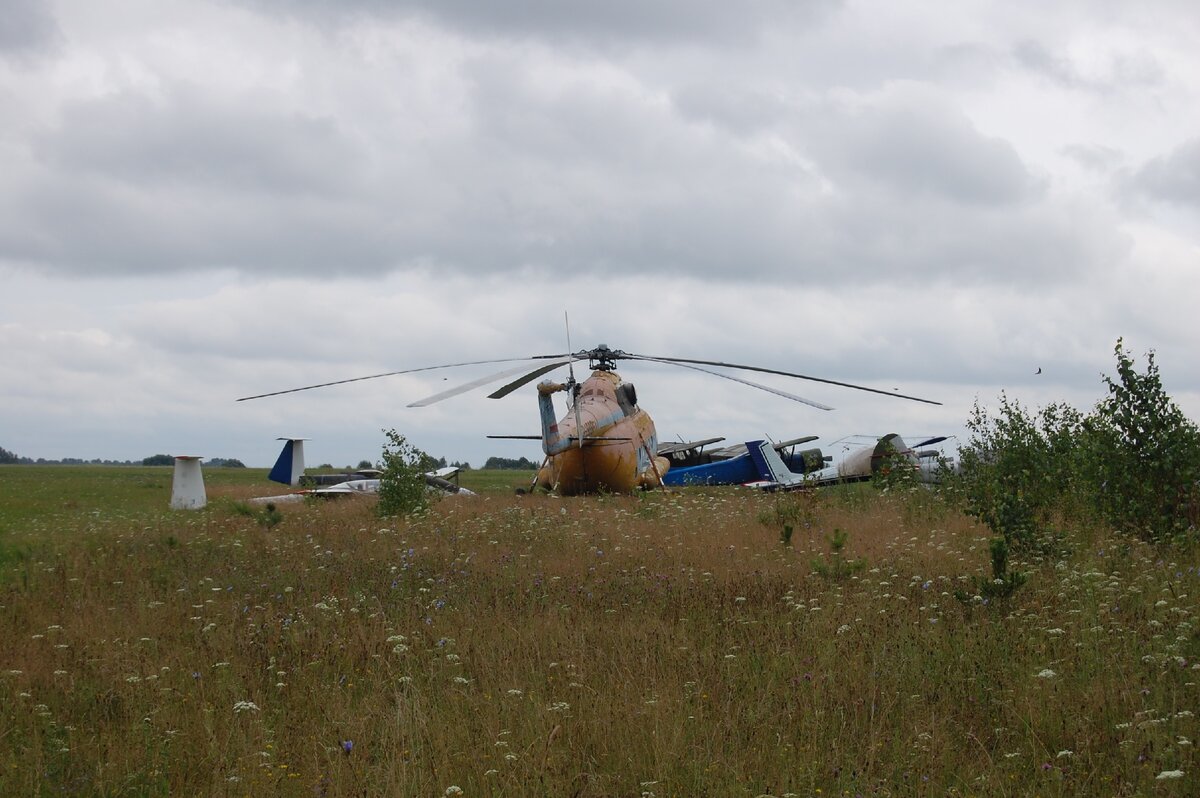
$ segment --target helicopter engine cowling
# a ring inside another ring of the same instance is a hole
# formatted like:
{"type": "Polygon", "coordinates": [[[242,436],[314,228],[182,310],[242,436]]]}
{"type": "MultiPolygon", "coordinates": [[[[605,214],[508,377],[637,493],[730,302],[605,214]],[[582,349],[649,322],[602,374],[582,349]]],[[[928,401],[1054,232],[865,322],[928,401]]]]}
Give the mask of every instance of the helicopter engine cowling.
{"type": "Polygon", "coordinates": [[[638,487],[645,489],[659,488],[662,484],[662,476],[668,472],[670,468],[670,462],[666,457],[656,456],[652,460],[652,465],[641,473],[638,477],[638,487]]]}

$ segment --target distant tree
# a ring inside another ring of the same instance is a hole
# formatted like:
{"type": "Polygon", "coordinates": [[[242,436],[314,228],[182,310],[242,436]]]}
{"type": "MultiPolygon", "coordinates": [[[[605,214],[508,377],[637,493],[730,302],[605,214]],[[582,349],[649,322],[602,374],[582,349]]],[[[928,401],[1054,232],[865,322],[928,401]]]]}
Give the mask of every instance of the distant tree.
{"type": "Polygon", "coordinates": [[[243,468],[246,467],[243,462],[235,458],[212,458],[207,463],[208,466],[213,467],[243,468]]]}
{"type": "Polygon", "coordinates": [[[450,466],[464,470],[471,470],[471,465],[467,462],[454,461],[450,463],[450,466]]]}
{"type": "Polygon", "coordinates": [[[368,460],[364,459],[359,461],[356,469],[373,469],[375,464],[368,460]]]}
{"type": "Polygon", "coordinates": [[[489,457],[482,468],[487,469],[510,470],[535,470],[539,466],[523,456],[517,459],[497,457],[489,457]]]}
{"type": "Polygon", "coordinates": [[[14,453],[4,448],[0,447],[0,464],[14,464],[20,462],[20,458],[14,453]]]}
{"type": "MultiPolygon", "coordinates": [[[[166,454],[157,454],[152,456],[144,458],[142,461],[142,466],[150,466],[173,465],[174,461],[174,457],[166,454]]],[[[68,462],[65,458],[63,462],[68,462]]]]}

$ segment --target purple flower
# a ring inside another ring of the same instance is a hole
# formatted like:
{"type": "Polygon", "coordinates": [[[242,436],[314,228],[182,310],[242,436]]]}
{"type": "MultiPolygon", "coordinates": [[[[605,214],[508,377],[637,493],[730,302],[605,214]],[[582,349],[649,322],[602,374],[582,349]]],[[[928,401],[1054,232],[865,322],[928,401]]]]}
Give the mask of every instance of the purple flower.
{"type": "Polygon", "coordinates": [[[343,740],[340,745],[342,750],[344,754],[349,755],[353,748],[353,740],[343,740]]]}

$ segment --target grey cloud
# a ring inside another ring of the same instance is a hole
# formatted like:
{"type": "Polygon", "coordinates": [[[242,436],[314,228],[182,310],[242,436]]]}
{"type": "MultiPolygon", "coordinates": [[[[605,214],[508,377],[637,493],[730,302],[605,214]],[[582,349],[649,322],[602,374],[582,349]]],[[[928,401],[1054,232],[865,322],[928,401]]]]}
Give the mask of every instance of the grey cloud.
{"type": "Polygon", "coordinates": [[[41,0],[7,0],[0,15],[0,56],[21,59],[37,55],[56,45],[61,37],[61,32],[55,19],[47,4],[41,0]]]}
{"type": "Polygon", "coordinates": [[[233,267],[248,274],[375,274],[426,267],[459,274],[667,274],[716,279],[910,283],[941,278],[975,282],[1061,279],[1107,262],[1103,253],[1123,251],[1113,232],[1087,214],[1057,214],[1008,143],[982,136],[958,113],[904,91],[862,102],[852,110],[827,104],[802,109],[767,102],[759,123],[795,152],[795,159],[760,149],[756,135],[700,122],[636,83],[595,82],[586,74],[553,82],[535,79],[524,63],[491,54],[462,66],[464,122],[453,130],[406,130],[392,117],[359,118],[354,139],[335,121],[241,105],[215,104],[191,94],[158,103],[125,94],[71,108],[37,148],[41,160],[0,196],[0,258],[68,272],[101,270],[127,274],[233,267]]]}
{"type": "Polygon", "coordinates": [[[674,106],[683,117],[717,125],[736,134],[747,134],[776,126],[790,116],[786,98],[756,87],[748,88],[735,85],[693,84],[679,86],[670,95],[674,106]]]}
{"type": "Polygon", "coordinates": [[[1194,138],[1182,144],[1170,153],[1150,160],[1125,181],[1125,189],[1149,198],[1182,205],[1200,206],[1200,138],[1194,138]]]}
{"type": "Polygon", "coordinates": [[[821,162],[839,181],[883,187],[901,196],[925,195],[978,205],[1010,205],[1033,199],[1041,190],[1009,142],[980,134],[960,111],[926,99],[918,92],[899,91],[876,103],[858,108],[818,110],[808,123],[814,131],[809,142],[821,162]]]}
{"type": "Polygon", "coordinates": [[[280,13],[324,23],[353,21],[364,18],[416,17],[432,20],[440,25],[474,35],[547,38],[605,45],[654,42],[676,42],[745,43],[754,40],[766,28],[787,21],[810,22],[841,4],[841,0],[752,0],[738,4],[717,0],[613,0],[609,2],[562,2],[558,0],[513,0],[504,3],[485,0],[227,0],[274,14],[280,13]]]}
{"type": "Polygon", "coordinates": [[[177,86],[161,101],[126,93],[83,102],[64,108],[60,126],[37,143],[35,150],[41,158],[70,173],[97,175],[128,184],[169,184],[272,193],[340,193],[346,189],[348,176],[364,171],[359,150],[331,120],[294,113],[275,112],[253,107],[248,100],[236,105],[214,101],[189,88],[177,86]]]}

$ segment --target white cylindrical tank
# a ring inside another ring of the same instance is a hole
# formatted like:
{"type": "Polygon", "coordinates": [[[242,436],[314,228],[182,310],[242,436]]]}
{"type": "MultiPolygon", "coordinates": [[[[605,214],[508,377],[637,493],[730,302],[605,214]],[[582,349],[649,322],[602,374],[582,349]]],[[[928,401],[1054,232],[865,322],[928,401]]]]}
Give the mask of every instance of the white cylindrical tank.
{"type": "Polygon", "coordinates": [[[201,456],[176,456],[175,461],[170,508],[175,509],[200,509],[206,505],[206,495],[201,467],[201,456]]]}

